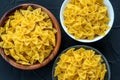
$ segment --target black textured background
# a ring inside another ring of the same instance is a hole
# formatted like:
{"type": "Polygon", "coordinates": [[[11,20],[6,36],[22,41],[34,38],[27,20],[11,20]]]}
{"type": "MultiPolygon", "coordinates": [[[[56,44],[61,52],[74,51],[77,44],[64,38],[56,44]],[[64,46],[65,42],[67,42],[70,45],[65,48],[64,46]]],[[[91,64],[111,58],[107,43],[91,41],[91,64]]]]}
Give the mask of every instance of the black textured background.
{"type": "MultiPolygon", "coordinates": [[[[113,6],[115,14],[115,18],[113,27],[109,34],[106,37],[99,41],[94,43],[86,44],[84,45],[88,45],[94,47],[103,53],[107,59],[110,65],[111,71],[111,80],[120,80],[120,70],[119,72],[120,66],[120,33],[120,4],[120,0],[110,0],[113,6]]],[[[15,68],[10,65],[5,61],[3,60],[1,56],[0,57],[0,80],[52,80],[52,69],[53,63],[55,59],[52,61],[46,66],[42,68],[36,70],[28,71],[20,70],[15,68]]],[[[60,8],[64,0],[0,0],[0,19],[4,13],[13,7],[19,4],[26,3],[34,3],[39,4],[49,9],[55,16],[60,23],[59,16],[60,8]]],[[[62,42],[61,47],[58,54],[63,50],[68,47],[71,46],[75,45],[84,44],[73,40],[74,39],[69,38],[65,33],[61,27],[62,35],[62,42]]]]}

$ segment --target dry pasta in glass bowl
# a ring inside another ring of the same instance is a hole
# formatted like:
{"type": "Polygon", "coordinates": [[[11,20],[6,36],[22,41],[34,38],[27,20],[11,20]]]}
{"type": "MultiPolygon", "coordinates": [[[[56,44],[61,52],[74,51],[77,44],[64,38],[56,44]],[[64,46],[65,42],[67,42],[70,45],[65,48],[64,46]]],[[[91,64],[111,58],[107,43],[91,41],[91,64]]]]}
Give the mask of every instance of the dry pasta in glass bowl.
{"type": "Polygon", "coordinates": [[[48,64],[56,55],[59,49],[61,42],[61,33],[59,25],[56,19],[52,13],[49,10],[42,6],[35,4],[28,3],[26,4],[21,4],[12,9],[5,13],[1,19],[0,24],[0,53],[3,58],[13,66],[17,68],[27,70],[31,70],[39,68],[44,66],[48,64]]]}
{"type": "Polygon", "coordinates": [[[113,8],[109,0],[65,0],[62,5],[61,7],[60,14],[60,20],[62,27],[64,30],[68,35],[69,36],[75,40],[81,42],[88,43],[97,41],[101,39],[107,35],[111,29],[114,21],[114,13],[113,8]]]}
{"type": "Polygon", "coordinates": [[[110,80],[111,74],[109,65],[107,60],[101,52],[94,48],[89,46],[83,45],[74,45],[76,46],[72,46],[62,51],[61,53],[56,59],[53,66],[52,75],[52,80],[110,80]]]}

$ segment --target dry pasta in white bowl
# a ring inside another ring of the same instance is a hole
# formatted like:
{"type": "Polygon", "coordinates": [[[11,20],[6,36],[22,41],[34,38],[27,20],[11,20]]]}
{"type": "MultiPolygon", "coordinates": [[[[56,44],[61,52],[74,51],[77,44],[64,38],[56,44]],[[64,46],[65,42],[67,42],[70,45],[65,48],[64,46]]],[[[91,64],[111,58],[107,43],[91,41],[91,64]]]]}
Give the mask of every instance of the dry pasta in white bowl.
{"type": "Polygon", "coordinates": [[[80,42],[87,42],[85,43],[93,42],[97,41],[101,39],[106,35],[108,34],[112,27],[114,20],[114,13],[113,8],[109,0],[65,0],[62,5],[60,12],[60,18],[61,24],[65,32],[72,38],[80,42]]]}
{"type": "Polygon", "coordinates": [[[77,46],[73,46],[68,48],[61,52],[61,53],[57,58],[54,63],[53,67],[52,76],[53,80],[110,80],[110,74],[111,74],[109,65],[106,59],[102,54],[102,53],[97,50],[96,49],[89,46],[81,45],[75,45],[77,46]]]}

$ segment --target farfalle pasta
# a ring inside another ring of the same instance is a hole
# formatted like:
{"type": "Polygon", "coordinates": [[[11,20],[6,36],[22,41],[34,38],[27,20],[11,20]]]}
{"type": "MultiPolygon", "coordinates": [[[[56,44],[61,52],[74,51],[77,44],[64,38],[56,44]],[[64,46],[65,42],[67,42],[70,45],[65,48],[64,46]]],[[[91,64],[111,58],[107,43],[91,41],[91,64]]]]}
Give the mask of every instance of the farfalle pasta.
{"type": "Polygon", "coordinates": [[[59,60],[56,64],[54,75],[54,77],[57,77],[57,80],[104,80],[105,75],[107,71],[105,63],[104,64],[102,57],[101,59],[101,55],[96,54],[96,52],[92,50],[88,49],[80,48],[79,49],[71,48],[61,55],[59,60]]]}
{"type": "Polygon", "coordinates": [[[68,32],[76,38],[74,39],[84,39],[91,40],[97,37],[98,36],[104,36],[106,31],[107,31],[109,27],[108,22],[109,22],[109,18],[107,12],[107,7],[104,5],[103,0],[71,0],[66,6],[66,7],[63,13],[64,19],[64,24],[66,27],[68,32]]]}
{"type": "Polygon", "coordinates": [[[0,43],[0,47],[4,48],[4,51],[7,56],[11,56],[17,62],[24,65],[31,65],[37,62],[43,63],[41,62],[43,62],[45,58],[47,58],[55,46],[56,44],[56,39],[55,35],[56,33],[56,29],[54,28],[51,20],[47,13],[45,12],[40,8],[34,9],[30,6],[26,9],[22,9],[16,10],[13,14],[12,16],[11,14],[3,27],[0,27],[0,36],[2,40],[0,43]]]}

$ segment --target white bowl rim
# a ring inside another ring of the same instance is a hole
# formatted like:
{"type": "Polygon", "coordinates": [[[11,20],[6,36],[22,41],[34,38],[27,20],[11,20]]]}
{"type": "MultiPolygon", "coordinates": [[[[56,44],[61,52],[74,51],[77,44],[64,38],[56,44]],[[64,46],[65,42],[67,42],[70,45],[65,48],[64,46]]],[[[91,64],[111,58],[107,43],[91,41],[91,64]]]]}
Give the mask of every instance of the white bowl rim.
{"type": "Polygon", "coordinates": [[[113,25],[114,21],[114,10],[112,5],[110,1],[108,0],[104,0],[104,3],[105,5],[108,9],[108,15],[110,19],[109,24],[108,22],[109,27],[110,28],[106,31],[104,36],[99,36],[95,38],[92,40],[79,39],[75,39],[75,37],[69,33],[68,33],[67,29],[64,24],[63,22],[64,22],[63,14],[64,8],[65,10],[66,4],[71,0],[65,0],[62,5],[60,11],[60,22],[64,31],[66,32],[68,36],[75,40],[79,42],[88,43],[95,42],[102,39],[103,38],[109,33],[113,25]]]}

